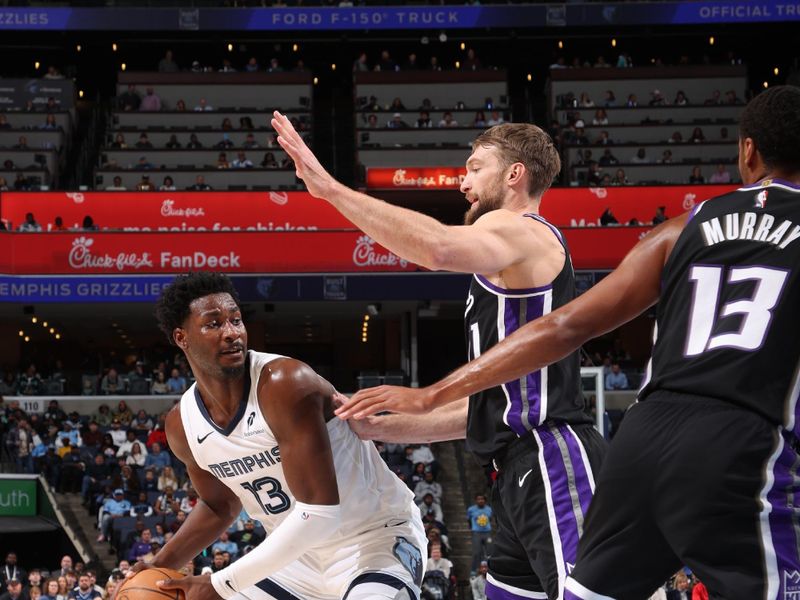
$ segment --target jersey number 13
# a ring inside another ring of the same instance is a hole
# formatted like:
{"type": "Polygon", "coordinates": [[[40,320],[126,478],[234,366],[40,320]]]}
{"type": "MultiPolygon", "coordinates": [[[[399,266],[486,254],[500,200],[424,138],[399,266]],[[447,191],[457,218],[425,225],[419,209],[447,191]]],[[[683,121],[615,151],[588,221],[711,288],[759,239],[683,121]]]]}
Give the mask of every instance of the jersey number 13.
{"type": "Polygon", "coordinates": [[[789,273],[785,270],[756,266],[726,268],[721,266],[705,265],[694,265],[690,270],[689,279],[695,286],[690,312],[685,353],[687,357],[697,356],[711,350],[724,347],[752,351],[761,347],[768,332],[772,320],[773,310],[778,303],[789,273]],[[723,286],[735,285],[744,282],[755,282],[755,287],[751,296],[728,302],[719,307],[719,300],[723,286]],[[718,319],[741,314],[741,323],[739,331],[713,334],[718,319]]]}

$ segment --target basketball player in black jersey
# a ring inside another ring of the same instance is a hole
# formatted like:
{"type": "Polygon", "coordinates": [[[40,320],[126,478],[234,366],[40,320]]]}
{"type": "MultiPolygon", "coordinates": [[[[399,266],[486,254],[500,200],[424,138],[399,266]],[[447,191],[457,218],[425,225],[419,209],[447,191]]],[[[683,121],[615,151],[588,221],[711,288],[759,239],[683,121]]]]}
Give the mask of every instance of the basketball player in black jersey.
{"type": "MultiPolygon", "coordinates": [[[[340,185],[326,172],[283,115],[276,113],[272,122],[311,195],[327,200],[373,239],[397,255],[431,269],[474,273],[466,305],[465,328],[470,357],[477,357],[513,331],[574,299],[574,275],[568,249],[560,232],[537,214],[541,198],[560,169],[560,159],[548,135],[531,124],[506,124],[490,128],[475,140],[461,189],[471,205],[463,226],[448,227],[425,215],[383,202],[340,185]]],[[[491,504],[499,522],[490,559],[486,590],[489,598],[560,598],[566,577],[575,561],[578,540],[594,488],[594,474],[605,452],[605,443],[583,410],[578,353],[574,352],[552,365],[523,374],[484,392],[463,400],[454,410],[437,414],[435,422],[443,427],[435,432],[427,424],[402,441],[443,440],[466,435],[468,446],[484,466],[493,465],[499,473],[491,504]]],[[[390,432],[386,441],[397,439],[390,432]]]]}
{"type": "Polygon", "coordinates": [[[579,549],[577,564],[566,584],[566,600],[643,599],[684,563],[706,584],[711,598],[784,600],[800,597],[800,477],[799,432],[800,422],[800,88],[782,85],[760,94],[744,109],[739,125],[739,169],[745,187],[697,205],[693,211],[659,226],[633,249],[614,272],[580,298],[530,324],[440,382],[422,390],[383,387],[358,393],[348,414],[368,415],[380,411],[420,413],[557,361],[589,339],[615,329],[658,302],[655,343],[645,385],[613,441],[601,472],[579,549]]]}

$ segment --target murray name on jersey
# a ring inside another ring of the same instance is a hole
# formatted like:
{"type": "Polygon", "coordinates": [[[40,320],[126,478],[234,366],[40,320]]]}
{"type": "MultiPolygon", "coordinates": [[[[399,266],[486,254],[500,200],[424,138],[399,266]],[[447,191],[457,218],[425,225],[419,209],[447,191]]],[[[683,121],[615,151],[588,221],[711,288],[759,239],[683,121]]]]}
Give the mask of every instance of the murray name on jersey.
{"type": "Polygon", "coordinates": [[[727,241],[740,241],[744,240],[771,244],[780,249],[784,249],[789,245],[800,238],[800,227],[787,219],[777,220],[772,214],[748,211],[731,213],[709,219],[701,224],[700,230],[706,245],[711,246],[727,241]]]}
{"type": "Polygon", "coordinates": [[[256,453],[239,458],[217,463],[213,463],[208,465],[209,470],[219,479],[223,479],[251,473],[256,469],[265,469],[276,465],[281,462],[280,455],[280,451],[277,445],[262,452],[256,453]]]}

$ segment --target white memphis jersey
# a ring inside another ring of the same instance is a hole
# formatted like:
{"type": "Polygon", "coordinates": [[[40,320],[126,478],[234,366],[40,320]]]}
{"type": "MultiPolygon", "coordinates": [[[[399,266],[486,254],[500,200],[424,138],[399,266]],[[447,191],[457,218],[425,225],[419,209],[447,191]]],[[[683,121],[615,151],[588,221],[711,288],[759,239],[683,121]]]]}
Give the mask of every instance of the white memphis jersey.
{"type": "MultiPolygon", "coordinates": [[[[182,422],[190,449],[197,464],[217,478],[239,497],[249,516],[260,521],[269,534],[289,513],[295,502],[284,475],[277,442],[260,409],[257,396],[258,384],[263,367],[281,355],[247,351],[244,393],[239,410],[225,430],[213,423],[194,384],[182,396],[180,408],[182,422]]],[[[392,519],[406,520],[419,519],[419,512],[413,502],[413,494],[401,480],[389,470],[372,443],[361,441],[344,421],[334,417],[327,425],[333,456],[340,498],[342,521],[337,537],[344,538],[365,532],[392,519]]]]}

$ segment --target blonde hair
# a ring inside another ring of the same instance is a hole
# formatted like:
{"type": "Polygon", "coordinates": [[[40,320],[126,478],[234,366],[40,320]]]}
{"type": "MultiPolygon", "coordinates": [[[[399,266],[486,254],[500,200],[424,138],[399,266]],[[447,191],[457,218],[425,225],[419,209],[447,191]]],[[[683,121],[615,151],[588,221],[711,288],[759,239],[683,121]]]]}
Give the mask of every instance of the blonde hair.
{"type": "Polygon", "coordinates": [[[559,155],[550,136],[536,125],[524,123],[504,123],[487,129],[475,139],[472,145],[473,151],[479,146],[496,148],[502,165],[504,169],[517,162],[523,163],[528,173],[528,192],[530,196],[539,197],[549,188],[561,169],[561,163],[559,155]]]}

